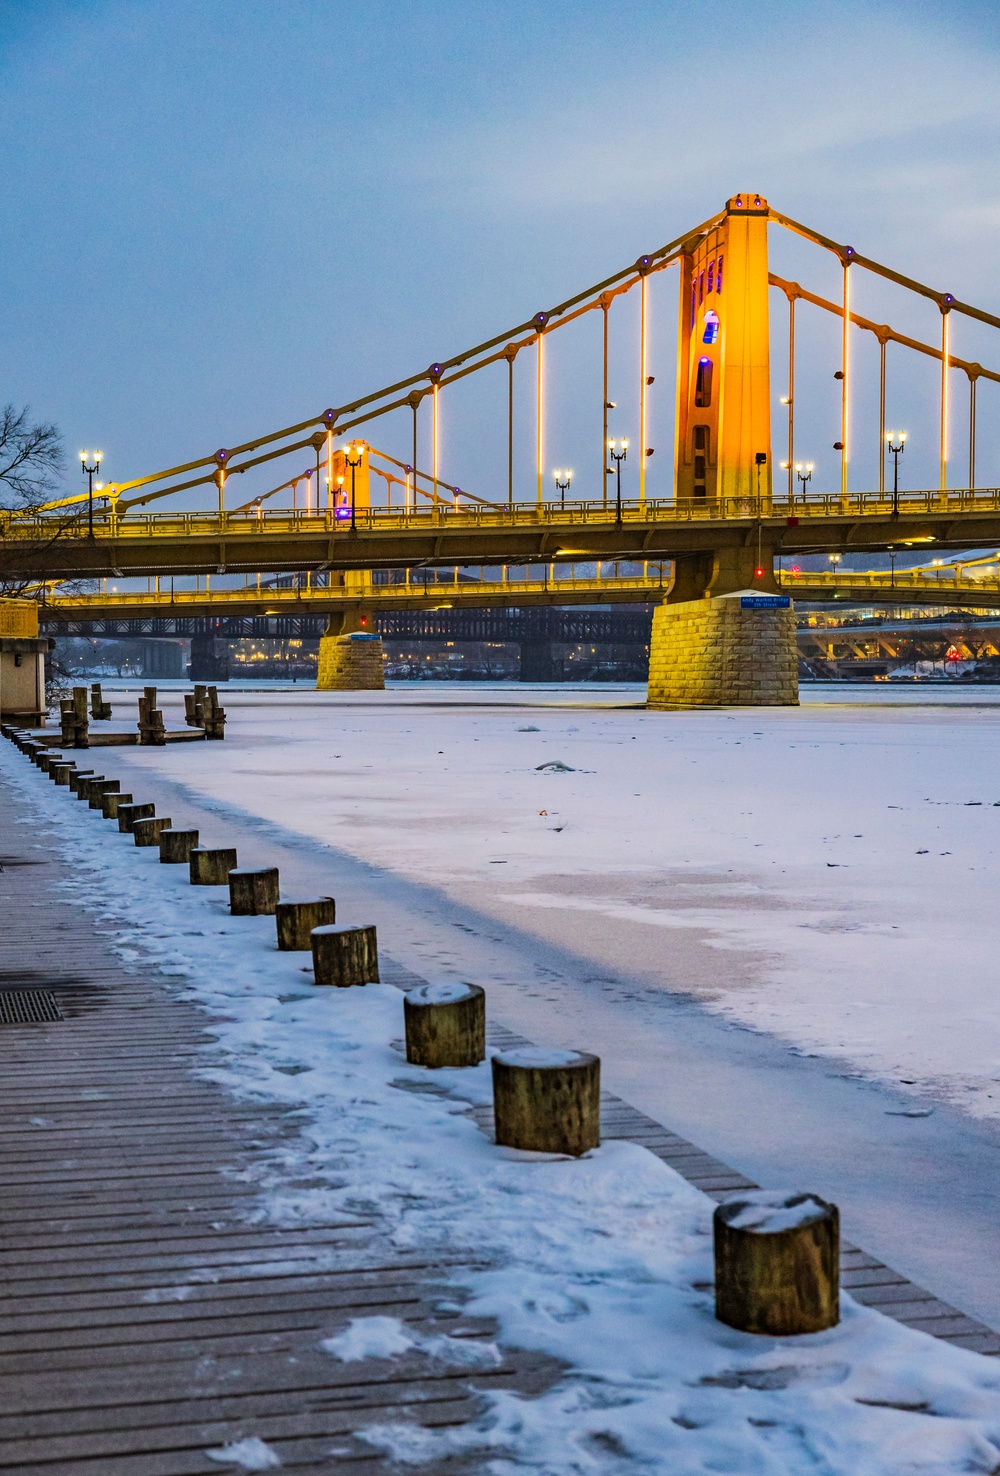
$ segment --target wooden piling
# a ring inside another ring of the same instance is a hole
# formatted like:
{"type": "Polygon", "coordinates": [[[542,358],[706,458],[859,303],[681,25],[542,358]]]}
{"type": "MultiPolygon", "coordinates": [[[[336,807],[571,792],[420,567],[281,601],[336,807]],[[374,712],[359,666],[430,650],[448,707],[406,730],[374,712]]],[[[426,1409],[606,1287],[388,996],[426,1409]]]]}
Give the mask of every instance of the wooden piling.
{"type": "Polygon", "coordinates": [[[89,723],[86,687],[73,687],[71,698],[60,700],[61,740],[64,746],[80,749],[89,748],[89,723]]]}
{"type": "Polygon", "coordinates": [[[317,985],[345,987],[379,981],[376,930],[374,925],[356,926],[322,925],[313,929],[310,936],[314,970],[314,981],[317,985]]]}
{"type": "Polygon", "coordinates": [[[165,730],[162,712],[156,708],[157,692],[156,687],[144,687],[143,696],[138,699],[139,718],[138,725],[140,744],[162,746],[166,743],[165,730]]]}
{"type": "Polygon", "coordinates": [[[132,832],[136,846],[143,847],[158,847],[161,833],[173,824],[169,817],[134,818],[132,825],[132,832]]]}
{"type": "Polygon", "coordinates": [[[71,761],[64,761],[50,766],[50,778],[56,786],[68,787],[70,775],[75,771],[75,763],[71,761]]]}
{"type": "Polygon", "coordinates": [[[130,805],[133,801],[132,793],[124,793],[112,791],[107,791],[102,794],[102,813],[104,818],[117,820],[120,805],[130,805]]]}
{"type": "Polygon", "coordinates": [[[718,1205],[713,1216],[715,1259],[716,1317],[721,1321],[744,1332],[781,1337],[812,1333],[835,1326],[839,1320],[839,1208],[811,1194],[761,1190],[739,1192],[718,1205]]]}
{"type": "Polygon", "coordinates": [[[79,785],[82,780],[94,776],[94,770],[79,770],[75,768],[70,773],[68,779],[68,787],[73,794],[78,794],[79,790],[79,785]]]}
{"type": "Polygon", "coordinates": [[[198,845],[199,834],[197,829],[183,829],[165,828],[161,833],[159,838],[160,862],[170,864],[189,863],[191,851],[198,845]]]}
{"type": "Polygon", "coordinates": [[[255,869],[234,868],[229,871],[230,908],[231,914],[239,916],[274,915],[279,896],[279,873],[277,868],[255,869]]]}
{"type": "Polygon", "coordinates": [[[103,699],[101,684],[94,681],[91,685],[90,714],[94,720],[109,720],[112,715],[112,705],[103,699]]]}
{"type": "Polygon", "coordinates": [[[155,815],[155,805],[151,803],[119,803],[117,815],[119,829],[120,833],[132,833],[133,825],[136,820],[150,818],[155,815]]]}
{"type": "Polygon", "coordinates": [[[479,986],[467,983],[449,982],[422,985],[408,991],[404,998],[404,1011],[407,1059],[410,1063],[432,1068],[475,1066],[485,1058],[485,991],[479,986]]]}
{"type": "Polygon", "coordinates": [[[82,779],[76,789],[76,797],[79,802],[89,803],[90,798],[93,791],[93,786],[104,782],[106,776],[91,774],[82,779]]]}
{"type": "Polygon", "coordinates": [[[212,849],[199,846],[192,849],[189,856],[190,880],[193,885],[228,885],[228,872],[237,866],[237,852],[235,848],[218,848],[212,849]]]}
{"type": "Polygon", "coordinates": [[[311,947],[310,935],[313,928],[336,923],[336,904],[332,897],[307,900],[298,899],[282,901],[277,904],[276,913],[277,944],[280,951],[309,951],[311,947]]]}
{"type": "Polygon", "coordinates": [[[525,1046],[495,1055],[492,1062],[496,1143],[523,1150],[579,1156],[600,1144],[600,1058],[589,1053],[525,1046]]]}

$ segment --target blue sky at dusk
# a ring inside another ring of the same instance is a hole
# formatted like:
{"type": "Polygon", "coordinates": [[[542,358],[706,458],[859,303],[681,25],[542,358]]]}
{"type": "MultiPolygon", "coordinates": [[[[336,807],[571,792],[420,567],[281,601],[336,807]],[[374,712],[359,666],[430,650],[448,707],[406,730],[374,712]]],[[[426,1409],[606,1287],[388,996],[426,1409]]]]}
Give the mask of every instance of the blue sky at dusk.
{"type": "MultiPolygon", "coordinates": [[[[788,214],[922,279],[1000,314],[995,265],[1000,245],[998,31],[996,6],[827,3],[522,3],[278,0],[58,0],[0,3],[0,148],[4,162],[0,294],[3,394],[60,424],[70,449],[100,443],[119,479],[241,440],[359,395],[516,324],[712,214],[736,189],[759,189],[788,214]]],[[[901,304],[903,325],[938,331],[901,304]]]]}

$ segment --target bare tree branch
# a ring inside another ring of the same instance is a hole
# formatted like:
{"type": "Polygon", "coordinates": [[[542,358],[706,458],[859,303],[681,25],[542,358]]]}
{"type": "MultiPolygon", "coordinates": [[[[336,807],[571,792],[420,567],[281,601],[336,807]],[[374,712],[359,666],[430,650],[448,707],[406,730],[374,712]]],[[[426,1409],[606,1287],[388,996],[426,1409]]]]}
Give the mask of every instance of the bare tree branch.
{"type": "Polygon", "coordinates": [[[55,425],[47,422],[32,422],[28,406],[19,409],[9,402],[0,411],[0,506],[10,509],[28,509],[46,500],[57,485],[56,479],[64,464],[64,451],[61,437],[55,425]]]}

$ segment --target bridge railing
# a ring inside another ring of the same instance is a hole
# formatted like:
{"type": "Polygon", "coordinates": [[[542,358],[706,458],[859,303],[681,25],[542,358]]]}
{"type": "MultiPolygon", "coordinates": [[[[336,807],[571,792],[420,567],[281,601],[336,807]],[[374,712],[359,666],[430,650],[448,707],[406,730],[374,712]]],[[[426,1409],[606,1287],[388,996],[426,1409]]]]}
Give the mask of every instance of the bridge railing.
{"type": "Polygon", "coordinates": [[[853,592],[869,590],[883,594],[895,592],[936,591],[951,593],[994,593],[1000,600],[1000,574],[958,576],[951,570],[936,571],[931,566],[913,570],[883,571],[794,572],[786,569],[775,575],[779,583],[793,595],[797,589],[843,590],[853,592]]]}
{"type": "Polygon", "coordinates": [[[90,607],[146,610],[163,608],[240,606],[260,601],[276,610],[286,607],[357,602],[361,598],[368,604],[398,605],[402,599],[421,604],[428,600],[502,600],[506,603],[547,593],[564,597],[590,595],[597,599],[606,592],[634,595],[637,602],[661,599],[670,583],[669,567],[656,566],[646,574],[585,576],[575,574],[552,576],[544,565],[534,578],[471,579],[467,577],[429,580],[426,585],[421,577],[384,583],[355,576],[347,586],[313,584],[307,575],[304,582],[289,587],[259,586],[251,582],[235,587],[208,586],[191,589],[160,588],[149,590],[103,590],[65,595],[43,593],[41,603],[54,611],[68,609],[83,611],[90,607]]]}
{"type": "MultiPolygon", "coordinates": [[[[832,493],[813,494],[807,498],[749,497],[623,500],[619,509],[614,501],[516,503],[502,507],[468,504],[403,509],[386,506],[357,508],[353,520],[348,509],[315,511],[293,509],[132,513],[119,519],[107,513],[94,519],[97,536],[117,539],[265,534],[348,535],[356,529],[366,533],[454,527],[491,529],[544,526],[566,527],[731,521],[746,522],[856,518],[953,514],[1000,511],[1000,488],[912,491],[898,497],[866,491],[845,497],[832,493]]],[[[89,537],[87,521],[78,514],[69,520],[48,516],[0,522],[0,537],[21,541],[89,537]]]]}

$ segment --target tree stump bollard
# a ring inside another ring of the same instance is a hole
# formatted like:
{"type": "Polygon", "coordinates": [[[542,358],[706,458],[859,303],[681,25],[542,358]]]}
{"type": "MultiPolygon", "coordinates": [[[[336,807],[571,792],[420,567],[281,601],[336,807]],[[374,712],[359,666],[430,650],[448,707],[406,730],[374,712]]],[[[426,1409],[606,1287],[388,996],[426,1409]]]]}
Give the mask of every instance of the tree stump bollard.
{"type": "Polygon", "coordinates": [[[446,1067],[471,1067],[485,1059],[485,991],[478,985],[455,982],[419,985],[404,996],[404,1012],[407,1060],[411,1063],[434,1069],[446,1067]]]}
{"type": "Polygon", "coordinates": [[[253,869],[234,868],[228,872],[231,915],[241,916],[274,915],[279,899],[279,873],[277,868],[253,869]]]}
{"type": "Polygon", "coordinates": [[[50,777],[57,786],[68,786],[70,776],[75,770],[75,764],[71,761],[66,761],[50,766],[50,777]]]}
{"type": "Polygon", "coordinates": [[[600,1058],[588,1053],[557,1049],[524,1047],[497,1054],[492,1060],[496,1144],[517,1149],[579,1156],[600,1145],[600,1058]]]}
{"type": "Polygon", "coordinates": [[[159,839],[160,859],[161,863],[175,864],[189,863],[191,851],[198,845],[199,835],[198,830],[165,828],[161,833],[159,839]]]}
{"type": "Polygon", "coordinates": [[[146,847],[159,846],[160,836],[164,830],[170,828],[172,824],[171,818],[166,817],[134,818],[132,825],[132,832],[136,846],[146,847]]]}
{"type": "Polygon", "coordinates": [[[276,912],[277,946],[280,951],[311,951],[311,932],[314,928],[336,923],[336,904],[332,897],[307,900],[288,900],[277,903],[276,912]]]}
{"type": "Polygon", "coordinates": [[[102,811],[104,795],[108,793],[120,793],[120,781],[106,779],[89,787],[89,808],[102,811]]]}
{"type": "Polygon", "coordinates": [[[76,797],[79,802],[89,803],[93,790],[94,786],[105,782],[105,776],[91,774],[82,779],[78,785],[76,791],[76,797]]]}
{"type": "Polygon", "coordinates": [[[192,885],[227,885],[229,871],[237,866],[237,852],[235,848],[221,848],[211,849],[199,846],[192,848],[189,857],[190,879],[192,885]]]}
{"type": "Polygon", "coordinates": [[[812,1333],[835,1326],[839,1320],[839,1212],[837,1206],[808,1193],[760,1190],[736,1193],[717,1206],[713,1219],[715,1262],[716,1318],[744,1332],[780,1337],[812,1333]]]}
{"type": "Polygon", "coordinates": [[[379,981],[376,929],[374,925],[353,926],[323,925],[313,929],[310,933],[315,985],[346,987],[379,981]]]}
{"type": "Polygon", "coordinates": [[[48,750],[40,758],[39,767],[43,773],[50,775],[53,764],[63,762],[63,756],[48,750]]]}
{"type": "Polygon", "coordinates": [[[68,785],[72,793],[78,794],[80,782],[86,778],[94,777],[94,770],[79,770],[75,768],[70,773],[68,779],[68,785]]]}
{"type": "Polygon", "coordinates": [[[123,793],[112,791],[107,791],[102,794],[102,813],[104,818],[117,820],[119,806],[132,804],[133,800],[131,793],[123,793]]]}
{"type": "Polygon", "coordinates": [[[150,818],[155,815],[155,805],[151,803],[119,803],[117,815],[119,829],[120,833],[132,833],[133,825],[136,820],[150,818]]]}

